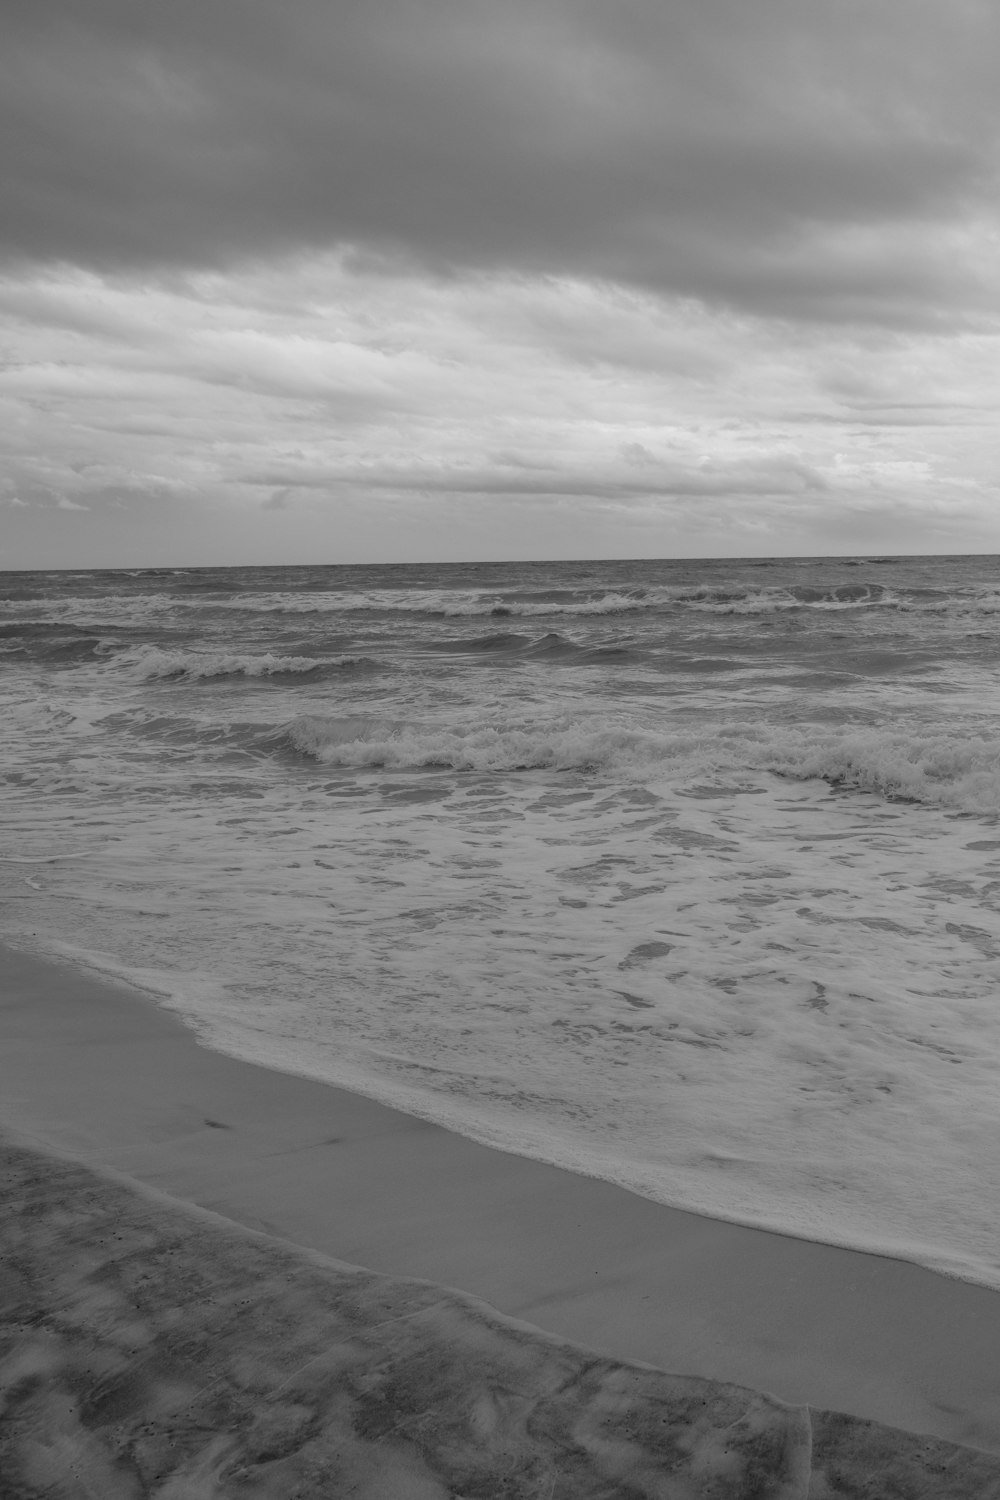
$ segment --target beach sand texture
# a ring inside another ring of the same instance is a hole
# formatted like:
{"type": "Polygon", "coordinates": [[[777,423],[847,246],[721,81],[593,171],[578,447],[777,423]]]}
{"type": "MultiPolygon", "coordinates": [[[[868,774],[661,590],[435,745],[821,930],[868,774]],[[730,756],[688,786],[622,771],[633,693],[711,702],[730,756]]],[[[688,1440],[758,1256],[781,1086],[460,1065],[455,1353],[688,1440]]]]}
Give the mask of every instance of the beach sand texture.
{"type": "Polygon", "coordinates": [[[1000,1457],[942,1439],[997,1448],[997,1294],[904,1265],[678,1214],[603,1184],[485,1148],[347,1093],[213,1054],[148,1001],[58,966],[7,953],[0,1010],[0,1121],[12,1135],[3,1157],[3,1496],[220,1498],[224,1496],[495,1497],[679,1496],[1000,1496],[1000,1457]],[[853,1393],[851,1417],[818,1410],[821,1389],[853,1393]],[[887,1415],[933,1436],[916,1437],[863,1418],[887,1415]],[[783,1386],[784,1401],[746,1388],[783,1386]]]}
{"type": "Polygon", "coordinates": [[[360,1500],[454,1500],[458,1497],[564,1497],[713,1497],[831,1500],[841,1496],[987,1500],[1000,1495],[1000,1459],[852,1418],[788,1405],[735,1385],[682,1377],[605,1358],[499,1315],[480,1301],[426,1283],[388,1278],[307,1253],[71,1163],[9,1146],[2,1151],[4,1343],[0,1387],[5,1407],[0,1455],[6,1497],[196,1500],[232,1497],[355,1496],[360,1500]]]}
{"type": "Polygon", "coordinates": [[[792,1406],[736,1386],[677,1376],[604,1358],[497,1314],[483,1303],[427,1283],[387,1278],[304,1252],[67,1162],[9,1146],[3,1153],[3,1262],[4,1350],[0,1381],[6,1407],[0,1454],[6,1497],[101,1496],[105,1499],[314,1496],[452,1500],[456,1497],[775,1497],[1000,1497],[1000,1459],[864,1422],[792,1406]]]}

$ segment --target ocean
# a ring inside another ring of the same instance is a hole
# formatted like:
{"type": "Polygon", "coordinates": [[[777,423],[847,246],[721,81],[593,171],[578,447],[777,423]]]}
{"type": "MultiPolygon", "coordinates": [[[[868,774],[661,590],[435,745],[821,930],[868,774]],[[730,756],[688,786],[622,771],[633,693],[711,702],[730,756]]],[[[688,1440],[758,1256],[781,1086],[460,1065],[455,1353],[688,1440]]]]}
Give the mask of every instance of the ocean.
{"type": "Polygon", "coordinates": [[[485,1142],[610,1180],[664,1203],[802,1236],[898,1256],[1000,1288],[1000,564],[995,557],[246,568],[0,574],[0,936],[13,945],[59,956],[141,986],[223,1052],[355,1089],[485,1142]]]}

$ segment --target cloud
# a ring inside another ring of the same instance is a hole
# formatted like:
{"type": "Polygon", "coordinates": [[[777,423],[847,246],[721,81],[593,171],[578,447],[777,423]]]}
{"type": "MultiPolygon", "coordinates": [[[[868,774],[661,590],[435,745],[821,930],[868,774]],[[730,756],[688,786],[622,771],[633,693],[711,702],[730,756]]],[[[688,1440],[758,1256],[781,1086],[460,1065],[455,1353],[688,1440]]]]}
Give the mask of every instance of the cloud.
{"type": "Polygon", "coordinates": [[[996,79],[1000,10],[979,0],[837,0],[507,0],[180,0],[154,7],[123,0],[7,0],[0,23],[0,318],[0,479],[7,558],[105,562],[383,558],[817,551],[879,545],[959,551],[1000,547],[994,418],[1000,398],[996,79]]]}
{"type": "Polygon", "coordinates": [[[128,0],[13,2],[5,8],[0,121],[6,255],[115,269],[214,266],[354,246],[358,268],[415,266],[442,276],[479,273],[600,279],[779,317],[908,327],[982,317],[996,291],[983,236],[996,230],[995,58],[1000,54],[1000,10],[973,0],[884,0],[877,8],[857,0],[761,0],[751,8],[741,0],[621,0],[615,4],[513,0],[501,7],[461,0],[213,0],[138,7],[128,0]]]}
{"type": "Polygon", "coordinates": [[[0,290],[7,327],[7,365],[0,372],[0,470],[55,546],[62,523],[85,523],[112,555],[141,560],[141,536],[162,555],[189,536],[193,555],[220,536],[243,558],[305,555],[350,545],[356,556],[563,554],[705,552],[747,545],[756,551],[813,551],[832,536],[852,550],[850,524],[872,514],[886,527],[906,517],[906,537],[962,550],[996,543],[995,412],[1000,396],[995,340],[984,334],[941,336],[780,324],[605,284],[550,277],[423,278],[416,272],[362,272],[339,255],[226,273],[176,273],[154,282],[62,269],[9,277],[0,290]],[[88,513],[74,518],[56,509],[60,496],[88,513]]]}
{"type": "Polygon", "coordinates": [[[576,497],[622,504],[639,497],[680,498],[802,495],[828,488],[821,476],[803,463],[785,459],[679,463],[658,461],[651,455],[643,473],[637,474],[627,444],[624,453],[608,456],[604,463],[576,469],[572,465],[530,468],[522,464],[497,462],[481,467],[419,464],[391,466],[294,467],[240,476],[245,484],[267,488],[282,485],[280,507],[271,498],[267,508],[282,508],[295,488],[327,492],[341,488],[397,494],[415,491],[432,495],[456,495],[474,497],[524,497],[536,500],[576,497]]]}

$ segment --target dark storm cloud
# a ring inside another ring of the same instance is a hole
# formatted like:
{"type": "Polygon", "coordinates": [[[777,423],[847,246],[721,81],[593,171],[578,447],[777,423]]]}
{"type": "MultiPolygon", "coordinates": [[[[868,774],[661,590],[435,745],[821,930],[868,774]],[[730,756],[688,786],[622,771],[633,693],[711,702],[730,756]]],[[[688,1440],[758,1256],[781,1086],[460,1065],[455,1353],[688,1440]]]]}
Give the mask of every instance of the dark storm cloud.
{"type": "Polygon", "coordinates": [[[994,67],[1000,48],[1000,11],[968,0],[813,3],[809,0],[696,0],[477,4],[472,0],[179,0],[148,6],[127,0],[7,0],[0,70],[0,166],[4,183],[3,247],[9,257],[61,259],[106,269],[209,265],[346,243],[363,256],[408,262],[441,272],[496,269],[595,276],[791,316],[906,322],[953,317],[982,298],[974,250],[954,227],[989,211],[995,187],[994,67]]]}

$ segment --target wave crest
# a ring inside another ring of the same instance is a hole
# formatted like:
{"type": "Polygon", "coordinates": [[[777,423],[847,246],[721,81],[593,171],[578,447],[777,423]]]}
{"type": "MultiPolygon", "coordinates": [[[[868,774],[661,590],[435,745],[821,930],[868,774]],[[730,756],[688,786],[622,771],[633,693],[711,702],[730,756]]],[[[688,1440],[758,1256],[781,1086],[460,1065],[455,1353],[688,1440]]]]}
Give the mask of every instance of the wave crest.
{"type": "Polygon", "coordinates": [[[276,736],[281,745],[322,764],[348,767],[441,768],[495,772],[538,770],[604,771],[628,778],[661,776],[684,782],[716,775],[736,782],[750,774],[770,773],[802,780],[814,778],[894,800],[906,800],[976,813],[1000,812],[1000,744],[991,738],[873,729],[847,732],[815,727],[762,731],[749,725],[693,734],[663,734],[639,726],[595,725],[594,721],[557,720],[545,725],[496,722],[459,726],[408,723],[360,714],[348,717],[301,716],[283,727],[276,736]]]}
{"type": "Polygon", "coordinates": [[[908,800],[973,812],[1000,812],[1000,742],[983,736],[962,737],[939,733],[909,734],[872,730],[811,735],[800,731],[789,744],[771,747],[766,768],[801,779],[819,777],[833,784],[873,792],[893,800],[908,800]]]}
{"type": "Polygon", "coordinates": [[[259,655],[181,651],[169,652],[150,646],[133,655],[127,663],[140,681],[171,680],[195,681],[237,676],[247,678],[359,671],[375,665],[365,657],[345,657],[328,659],[267,653],[259,655]]]}
{"type": "MultiPolygon", "coordinates": [[[[534,769],[582,769],[647,767],[658,759],[657,750],[665,741],[640,729],[596,729],[568,721],[556,721],[545,727],[491,723],[457,727],[414,724],[361,715],[338,718],[302,715],[280,730],[279,740],[292,749],[323,764],[347,766],[388,766],[398,768],[444,767],[456,770],[515,771],[534,769]]],[[[670,743],[680,753],[699,744],[695,737],[678,738],[670,743]]]]}

